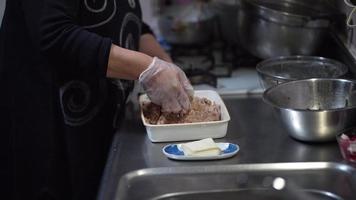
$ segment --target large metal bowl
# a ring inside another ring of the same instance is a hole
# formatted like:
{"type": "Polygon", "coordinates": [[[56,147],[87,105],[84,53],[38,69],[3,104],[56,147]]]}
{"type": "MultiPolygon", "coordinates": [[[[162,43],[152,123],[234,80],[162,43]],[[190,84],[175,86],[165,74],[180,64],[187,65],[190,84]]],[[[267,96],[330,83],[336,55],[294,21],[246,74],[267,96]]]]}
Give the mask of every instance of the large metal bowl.
{"type": "Polygon", "coordinates": [[[278,118],[289,135],[298,140],[310,142],[321,142],[335,140],[337,134],[341,131],[356,125],[356,81],[341,79],[304,79],[280,84],[270,88],[264,92],[263,97],[264,102],[274,107],[278,118]]]}
{"type": "Polygon", "coordinates": [[[290,81],[297,80],[313,78],[340,78],[348,72],[348,68],[344,64],[340,62],[335,60],[322,57],[310,56],[283,56],[267,59],[257,64],[256,68],[259,78],[261,86],[265,88],[268,88],[275,85],[290,81]]]}

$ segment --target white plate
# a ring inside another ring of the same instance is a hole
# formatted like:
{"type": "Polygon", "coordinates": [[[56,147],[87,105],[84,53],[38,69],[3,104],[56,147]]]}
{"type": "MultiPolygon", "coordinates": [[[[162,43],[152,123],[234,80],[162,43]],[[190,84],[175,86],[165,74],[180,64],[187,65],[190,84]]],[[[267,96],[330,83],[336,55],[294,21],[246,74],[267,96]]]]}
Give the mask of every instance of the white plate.
{"type": "Polygon", "coordinates": [[[170,144],[165,146],[162,150],[165,155],[169,158],[177,160],[210,160],[223,159],[228,158],[233,156],[239,151],[239,147],[237,144],[227,143],[216,143],[217,145],[221,150],[221,154],[216,156],[185,156],[183,151],[181,148],[181,144],[170,144]]]}

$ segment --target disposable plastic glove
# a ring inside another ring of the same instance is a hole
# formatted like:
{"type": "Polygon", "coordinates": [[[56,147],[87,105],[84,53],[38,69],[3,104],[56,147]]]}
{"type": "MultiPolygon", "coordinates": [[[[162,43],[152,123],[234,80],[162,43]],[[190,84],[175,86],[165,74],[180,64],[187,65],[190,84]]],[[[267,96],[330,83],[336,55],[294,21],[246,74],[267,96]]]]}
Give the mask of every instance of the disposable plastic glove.
{"type": "Polygon", "coordinates": [[[190,99],[192,99],[194,94],[194,90],[186,76],[184,72],[180,68],[173,64],[162,60],[156,57],[155,56],[152,62],[147,69],[140,74],[139,78],[139,82],[140,82],[151,101],[156,104],[161,106],[162,112],[175,113],[179,113],[183,114],[187,112],[190,108],[190,99]]]}

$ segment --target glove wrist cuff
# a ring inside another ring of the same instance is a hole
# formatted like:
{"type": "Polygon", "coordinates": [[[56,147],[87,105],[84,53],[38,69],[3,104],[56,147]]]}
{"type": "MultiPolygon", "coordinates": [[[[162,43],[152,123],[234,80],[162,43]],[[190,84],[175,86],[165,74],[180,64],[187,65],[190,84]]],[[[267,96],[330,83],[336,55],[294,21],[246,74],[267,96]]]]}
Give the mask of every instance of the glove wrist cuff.
{"type": "Polygon", "coordinates": [[[154,65],[155,64],[157,59],[159,59],[157,57],[153,57],[153,59],[149,66],[142,72],[141,73],[139,76],[139,81],[143,80],[145,76],[145,74],[147,74],[154,65]]]}

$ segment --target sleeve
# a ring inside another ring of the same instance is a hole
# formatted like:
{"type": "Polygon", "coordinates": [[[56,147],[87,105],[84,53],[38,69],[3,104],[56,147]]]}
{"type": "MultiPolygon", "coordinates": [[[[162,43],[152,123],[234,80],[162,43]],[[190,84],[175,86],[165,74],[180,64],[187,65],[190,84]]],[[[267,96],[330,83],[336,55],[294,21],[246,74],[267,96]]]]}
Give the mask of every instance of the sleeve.
{"type": "MultiPolygon", "coordinates": [[[[106,38],[90,32],[78,26],[76,16],[78,15],[80,0],[43,0],[42,9],[38,26],[40,48],[42,52],[51,62],[58,63],[67,63],[64,65],[60,66],[62,71],[77,72],[84,72],[90,75],[101,76],[106,76],[106,73],[111,46],[112,42],[110,38],[106,38]]],[[[33,4],[33,0],[23,0],[23,7],[25,15],[31,16],[31,13],[36,12],[35,10],[31,10],[33,4]]]]}
{"type": "Polygon", "coordinates": [[[150,34],[154,35],[154,34],[152,30],[149,26],[149,25],[144,22],[142,22],[142,30],[141,35],[146,34],[150,34]]]}

